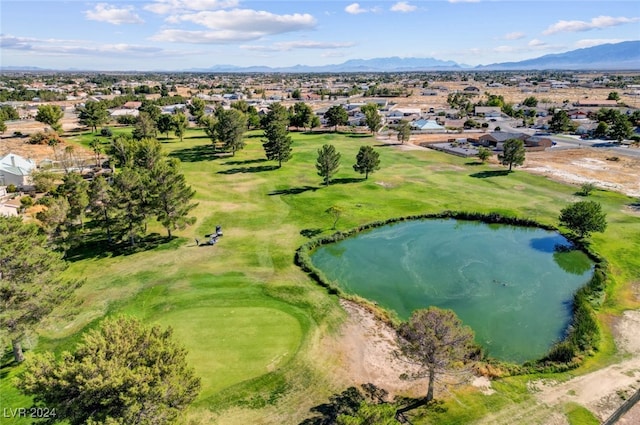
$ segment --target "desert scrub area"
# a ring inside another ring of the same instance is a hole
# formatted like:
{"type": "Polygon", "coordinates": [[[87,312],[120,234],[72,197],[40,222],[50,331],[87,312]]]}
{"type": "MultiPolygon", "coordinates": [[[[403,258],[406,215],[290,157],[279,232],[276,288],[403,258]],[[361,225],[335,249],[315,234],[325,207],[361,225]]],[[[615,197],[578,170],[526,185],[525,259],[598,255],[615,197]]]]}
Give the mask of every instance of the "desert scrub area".
{"type": "MultiPolygon", "coordinates": [[[[209,140],[200,129],[190,129],[182,139],[159,137],[163,147],[171,157],[178,158],[188,183],[196,192],[195,225],[177,233],[178,237],[148,250],[103,254],[89,252],[72,260],[66,276],[88,278],[78,292],[79,304],[75,318],[48,323],[29,339],[35,352],[50,350],[58,354],[75,346],[83,332],[96,327],[103,318],[123,314],[154,324],[172,325],[176,337],[187,347],[189,361],[202,381],[202,392],[187,413],[185,424],[296,424],[311,416],[310,409],[349,386],[363,384],[357,374],[341,375],[353,358],[348,344],[358,340],[367,348],[366,332],[354,325],[352,307],[345,311],[336,295],[328,294],[293,263],[296,249],[313,237],[332,235],[334,221],[327,209],[335,205],[342,211],[337,231],[395,217],[435,213],[450,210],[473,211],[529,219],[550,226],[558,226],[558,213],[566,205],[584,198],[577,194],[578,187],[520,170],[506,175],[497,164],[484,164],[426,149],[404,149],[363,134],[339,133],[293,133],[292,158],[281,167],[264,157],[262,132],[255,131],[245,134],[246,147],[232,156],[213,153],[209,140]],[[325,144],[332,144],[341,155],[341,168],[326,187],[314,169],[318,150],[325,144]],[[372,146],[380,155],[380,168],[365,179],[351,169],[360,146],[372,146]],[[218,224],[224,227],[224,237],[214,246],[197,246],[194,240],[213,231],[218,224]]],[[[605,232],[592,235],[589,247],[608,261],[607,299],[597,313],[602,335],[600,347],[579,369],[562,375],[522,376],[492,380],[490,395],[473,386],[455,387],[442,395],[445,409],[419,412],[413,423],[471,423],[497,417],[501,424],[516,411],[537,412],[541,424],[551,416],[561,422],[583,414],[577,407],[548,399],[541,408],[529,382],[547,378],[559,382],[625,360],[629,355],[617,350],[613,332],[623,311],[638,307],[640,219],[633,207],[639,200],[615,191],[595,190],[589,198],[602,204],[609,224],[605,232]]],[[[4,405],[30,405],[30,400],[16,392],[12,382],[22,369],[4,360],[1,388],[4,405]]],[[[380,372],[395,394],[415,396],[425,388],[391,378],[399,365],[391,365],[392,372],[380,372]]],[[[88,133],[69,138],[69,143],[87,147],[94,135],[88,133]]],[[[371,320],[367,331],[374,333],[383,325],[371,320]]],[[[162,233],[161,225],[150,221],[150,231],[162,233]]],[[[376,367],[384,368],[384,361],[375,360],[376,367]]],[[[365,377],[375,381],[376,373],[365,377]]]]}

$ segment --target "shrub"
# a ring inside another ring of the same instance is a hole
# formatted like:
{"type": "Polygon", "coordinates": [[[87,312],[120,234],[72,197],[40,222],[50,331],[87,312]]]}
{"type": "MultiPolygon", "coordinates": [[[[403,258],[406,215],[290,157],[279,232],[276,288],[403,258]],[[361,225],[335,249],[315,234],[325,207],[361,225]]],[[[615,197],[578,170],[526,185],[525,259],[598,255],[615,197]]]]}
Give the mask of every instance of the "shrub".
{"type": "Polygon", "coordinates": [[[107,127],[105,127],[101,129],[100,134],[101,136],[106,137],[111,137],[113,136],[113,132],[111,128],[107,127]]]}
{"type": "Polygon", "coordinates": [[[7,193],[16,193],[18,191],[17,187],[13,184],[9,184],[6,188],[7,193]]]}
{"type": "Polygon", "coordinates": [[[34,199],[30,196],[28,195],[21,198],[20,199],[20,203],[21,205],[20,210],[23,211],[30,207],[34,205],[34,199]]]}
{"type": "Polygon", "coordinates": [[[29,138],[28,143],[35,145],[44,145],[59,144],[63,142],[63,139],[59,137],[56,132],[39,132],[34,134],[29,138]]]}
{"type": "Polygon", "coordinates": [[[589,196],[596,188],[595,184],[591,182],[586,182],[581,185],[581,189],[579,193],[580,195],[585,196],[589,196]]]}
{"type": "Polygon", "coordinates": [[[52,203],[53,205],[54,198],[50,196],[43,196],[35,203],[38,205],[42,205],[47,207],[51,207],[52,203]]]}
{"type": "Polygon", "coordinates": [[[547,359],[554,362],[569,363],[575,356],[575,350],[573,345],[568,341],[564,341],[556,344],[552,347],[549,353],[546,358],[547,359]]]}

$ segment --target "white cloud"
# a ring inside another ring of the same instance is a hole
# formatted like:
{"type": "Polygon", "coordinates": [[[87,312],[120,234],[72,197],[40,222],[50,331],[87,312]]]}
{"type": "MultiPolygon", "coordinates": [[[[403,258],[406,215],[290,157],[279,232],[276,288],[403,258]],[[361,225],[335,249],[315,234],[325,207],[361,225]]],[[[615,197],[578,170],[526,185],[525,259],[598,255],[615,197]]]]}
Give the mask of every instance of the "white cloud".
{"type": "Polygon", "coordinates": [[[401,12],[405,13],[415,11],[417,8],[417,6],[411,5],[407,2],[405,1],[401,1],[396,3],[389,9],[392,11],[397,12],[401,12]]]}
{"type": "Polygon", "coordinates": [[[513,32],[506,34],[503,38],[506,40],[516,40],[524,38],[526,36],[524,33],[520,32],[513,32]]]}
{"type": "Polygon", "coordinates": [[[154,0],[154,2],[145,6],[144,9],[158,14],[180,13],[187,11],[194,11],[215,10],[236,7],[239,5],[239,0],[154,0]]]}
{"type": "Polygon", "coordinates": [[[547,43],[537,39],[532,39],[528,44],[529,47],[536,48],[546,47],[547,45],[547,43]]]}
{"type": "Polygon", "coordinates": [[[87,19],[97,21],[110,23],[115,25],[126,24],[140,24],[144,22],[134,11],[133,6],[124,6],[120,8],[103,3],[98,3],[93,10],[89,10],[84,12],[87,19]]]}
{"type": "Polygon", "coordinates": [[[170,54],[173,55],[179,52],[170,52],[158,47],[120,43],[118,44],[97,44],[82,40],[44,39],[17,37],[2,34],[0,37],[0,45],[3,49],[10,50],[14,50],[27,51],[34,54],[47,55],[71,55],[98,56],[113,55],[120,56],[124,55],[139,56],[153,56],[170,54]]]}
{"type": "Polygon", "coordinates": [[[254,51],[287,51],[295,49],[339,49],[351,47],[356,44],[352,42],[323,42],[306,40],[304,41],[295,41],[274,43],[272,46],[256,45],[244,45],[239,47],[243,49],[254,51]]]}
{"type": "Polygon", "coordinates": [[[198,44],[224,44],[236,42],[249,41],[258,39],[265,35],[261,32],[237,31],[230,30],[212,31],[195,31],[172,29],[168,29],[160,31],[149,39],[153,41],[198,44]]]}
{"type": "Polygon", "coordinates": [[[611,44],[624,42],[630,40],[624,39],[584,39],[576,42],[575,45],[576,48],[586,48],[604,44],[611,44]]]}
{"type": "MultiPolygon", "coordinates": [[[[556,50],[560,48],[559,46],[554,46],[547,43],[543,41],[536,39],[531,39],[526,45],[522,46],[509,46],[505,45],[494,47],[492,50],[493,52],[503,54],[516,54],[520,55],[524,54],[537,52],[542,51],[556,50]]],[[[485,53],[483,52],[476,52],[479,53],[485,53]]]]}
{"type": "Polygon", "coordinates": [[[350,14],[359,14],[366,13],[370,10],[362,8],[358,3],[353,3],[345,7],[345,11],[350,14]]]}
{"type": "Polygon", "coordinates": [[[197,13],[174,16],[169,21],[173,23],[184,22],[191,22],[218,31],[222,30],[241,31],[246,31],[250,33],[260,33],[264,35],[278,34],[295,31],[313,29],[316,24],[315,18],[309,14],[301,14],[277,15],[270,12],[247,9],[232,9],[234,10],[202,11],[197,13]]]}
{"type": "Polygon", "coordinates": [[[640,21],[640,18],[636,17],[632,18],[622,17],[598,16],[589,21],[568,21],[562,20],[548,27],[543,33],[544,35],[548,35],[560,32],[578,32],[604,28],[626,24],[640,21]]]}

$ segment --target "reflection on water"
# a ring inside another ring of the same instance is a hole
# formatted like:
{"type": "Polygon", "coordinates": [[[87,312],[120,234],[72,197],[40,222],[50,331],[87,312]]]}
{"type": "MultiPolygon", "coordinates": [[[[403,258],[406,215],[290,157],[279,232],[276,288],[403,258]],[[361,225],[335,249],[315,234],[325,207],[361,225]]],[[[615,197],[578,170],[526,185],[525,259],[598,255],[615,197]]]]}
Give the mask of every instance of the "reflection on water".
{"type": "Polygon", "coordinates": [[[590,271],[593,265],[589,259],[582,251],[575,249],[571,250],[561,250],[553,252],[553,257],[556,264],[562,268],[565,272],[580,276],[584,275],[590,271]]]}
{"type": "Polygon", "coordinates": [[[571,301],[576,290],[591,278],[593,264],[583,252],[571,249],[571,243],[557,233],[539,229],[451,220],[421,220],[393,224],[362,233],[352,238],[321,247],[312,254],[312,262],[332,281],[337,282],[346,292],[358,294],[396,312],[400,318],[407,319],[413,310],[433,305],[454,310],[476,333],[476,339],[493,357],[520,362],[542,357],[554,342],[563,337],[571,318],[571,301]]]}

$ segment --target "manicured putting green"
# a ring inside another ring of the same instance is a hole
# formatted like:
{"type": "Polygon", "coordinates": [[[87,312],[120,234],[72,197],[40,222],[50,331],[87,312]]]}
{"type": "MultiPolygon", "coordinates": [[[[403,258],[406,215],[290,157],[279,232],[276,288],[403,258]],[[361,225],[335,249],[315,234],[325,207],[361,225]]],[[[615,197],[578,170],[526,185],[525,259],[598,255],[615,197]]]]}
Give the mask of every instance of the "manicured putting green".
{"type": "Polygon", "coordinates": [[[259,307],[211,307],[187,308],[161,316],[155,323],[173,327],[175,337],[188,349],[188,360],[202,380],[203,398],[230,386],[265,374],[276,369],[286,363],[296,353],[302,337],[302,331],[299,321],[291,315],[277,308],[259,307]]]}

